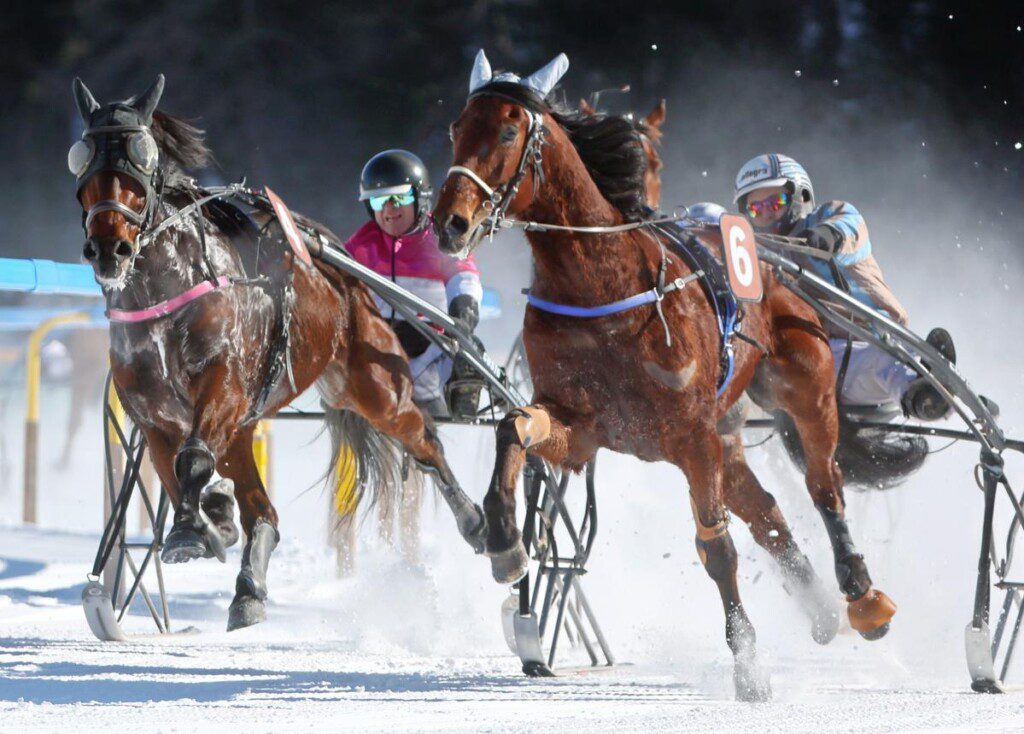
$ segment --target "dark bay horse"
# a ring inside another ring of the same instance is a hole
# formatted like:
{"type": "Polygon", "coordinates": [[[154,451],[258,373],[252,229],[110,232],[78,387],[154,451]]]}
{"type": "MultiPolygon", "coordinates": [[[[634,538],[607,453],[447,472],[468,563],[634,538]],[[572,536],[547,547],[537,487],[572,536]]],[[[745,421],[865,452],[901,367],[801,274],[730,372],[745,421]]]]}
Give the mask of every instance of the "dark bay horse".
{"type": "MultiPolygon", "coordinates": [[[[460,490],[429,422],[415,405],[408,361],[393,331],[381,317],[365,285],[316,259],[307,264],[286,243],[283,225],[265,199],[246,190],[237,197],[209,198],[183,171],[204,166],[210,158],[201,130],[156,108],[163,90],[163,76],[145,94],[102,106],[78,79],[73,92],[87,130],[69,153],[69,166],[76,177],[87,237],[83,252],[104,292],[109,311],[113,382],[127,413],[145,435],[157,471],[175,506],[174,523],[164,542],[163,560],[176,563],[217,554],[237,539],[229,479],[247,538],[227,628],[248,626],[265,619],[266,573],[270,555],[279,540],[278,518],[261,481],[253,458],[252,437],[259,419],[270,416],[314,383],[325,403],[336,456],[343,441],[355,451],[363,485],[387,491],[397,483],[396,452],[382,434],[390,436],[435,477],[462,534],[473,547],[482,548],[485,525],[482,511],[460,490]]],[[[308,247],[324,241],[340,246],[338,239],[322,225],[295,215],[308,247]]]]}
{"type": "MultiPolygon", "coordinates": [[[[741,603],[736,577],[737,555],[728,531],[729,508],[742,515],[741,504],[754,525],[785,527],[780,511],[741,459],[742,445],[730,447],[721,434],[732,434],[730,409],[748,388],[762,407],[782,408],[794,418],[807,456],[806,485],[832,540],[838,582],[847,599],[851,625],[869,639],[884,635],[896,606],[872,584],[862,556],[856,552],[845,520],[841,473],[833,458],[838,438],[832,355],[815,312],[761,268],[765,295],[760,303],[746,305],[742,331],[749,340],[738,344],[733,379],[718,397],[719,337],[714,312],[697,286],[683,287],[659,299],[664,321],[652,305],[594,318],[579,318],[530,307],[525,315],[523,338],[535,390],[532,406],[510,412],[498,427],[496,467],[484,505],[489,527],[486,547],[496,579],[506,584],[523,576],[528,561],[515,520],[515,485],[527,451],[577,471],[602,447],[650,461],[666,460],[681,468],[688,480],[700,559],[719,589],[726,616],[726,639],[733,653],[737,697],[747,700],[767,699],[771,687],[756,665],[754,629],[741,603]]],[[[637,131],[624,119],[567,113],[548,101],[556,61],[524,80],[506,73],[493,78],[477,57],[468,103],[453,127],[454,163],[434,209],[443,251],[461,252],[477,245],[491,223],[506,218],[566,228],[526,230],[535,264],[531,295],[546,302],[589,309],[653,290],[664,258],[666,284],[691,275],[690,269],[641,226],[596,234],[572,230],[584,226],[613,228],[642,219],[645,159],[637,131]]],[[[754,536],[778,558],[797,552],[789,532],[754,536]]]]}

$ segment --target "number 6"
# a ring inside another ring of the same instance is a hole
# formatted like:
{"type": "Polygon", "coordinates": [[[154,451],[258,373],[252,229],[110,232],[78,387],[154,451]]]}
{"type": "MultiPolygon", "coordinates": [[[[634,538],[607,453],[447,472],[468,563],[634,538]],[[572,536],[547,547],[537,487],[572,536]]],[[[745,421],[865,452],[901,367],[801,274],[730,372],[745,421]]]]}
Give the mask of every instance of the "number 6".
{"type": "Polygon", "coordinates": [[[729,255],[732,262],[734,272],[740,284],[745,287],[752,285],[754,275],[753,266],[749,252],[741,245],[747,237],[740,226],[732,226],[729,231],[729,255]]]}

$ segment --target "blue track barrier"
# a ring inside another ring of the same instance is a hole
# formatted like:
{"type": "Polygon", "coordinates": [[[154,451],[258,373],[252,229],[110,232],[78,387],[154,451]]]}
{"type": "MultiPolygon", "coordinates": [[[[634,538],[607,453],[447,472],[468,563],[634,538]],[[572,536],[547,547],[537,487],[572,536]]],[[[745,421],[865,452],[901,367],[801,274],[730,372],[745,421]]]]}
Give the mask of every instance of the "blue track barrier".
{"type": "Polygon", "coordinates": [[[94,280],[92,268],[86,265],[54,262],[49,260],[0,258],[0,291],[8,291],[55,295],[86,296],[102,297],[99,285],[94,280]]]}

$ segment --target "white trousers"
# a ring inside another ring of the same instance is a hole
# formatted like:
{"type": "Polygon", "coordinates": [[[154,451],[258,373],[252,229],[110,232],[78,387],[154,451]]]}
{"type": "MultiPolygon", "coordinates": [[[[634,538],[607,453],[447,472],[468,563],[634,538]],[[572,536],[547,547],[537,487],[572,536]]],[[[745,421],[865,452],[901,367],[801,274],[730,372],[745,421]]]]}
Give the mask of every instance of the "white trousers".
{"type": "MultiPolygon", "coordinates": [[[[842,389],[841,402],[852,405],[874,405],[893,402],[898,404],[910,383],[919,376],[915,371],[876,346],[865,342],[853,341],[850,358],[842,389]]],[[[836,376],[840,370],[847,343],[845,339],[830,339],[830,345],[834,356],[836,376]]]]}
{"type": "Polygon", "coordinates": [[[414,399],[418,402],[427,402],[444,396],[444,387],[452,374],[452,360],[435,344],[431,344],[425,352],[409,361],[414,384],[414,399]]]}

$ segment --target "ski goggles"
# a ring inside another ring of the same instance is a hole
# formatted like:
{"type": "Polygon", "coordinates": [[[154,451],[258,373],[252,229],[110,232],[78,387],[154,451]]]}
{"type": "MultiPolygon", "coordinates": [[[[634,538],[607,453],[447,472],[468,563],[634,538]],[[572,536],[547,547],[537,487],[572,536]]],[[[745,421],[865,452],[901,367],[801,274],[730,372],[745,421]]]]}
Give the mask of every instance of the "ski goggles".
{"type": "Polygon", "coordinates": [[[790,205],[791,201],[791,196],[787,191],[783,191],[769,197],[755,201],[748,201],[745,207],[746,214],[751,218],[759,218],[778,213],[790,205]]]}
{"type": "Polygon", "coordinates": [[[407,206],[415,203],[416,197],[414,192],[411,190],[405,193],[376,196],[372,196],[368,198],[369,205],[373,211],[378,212],[383,210],[389,201],[396,207],[407,206]]]}

